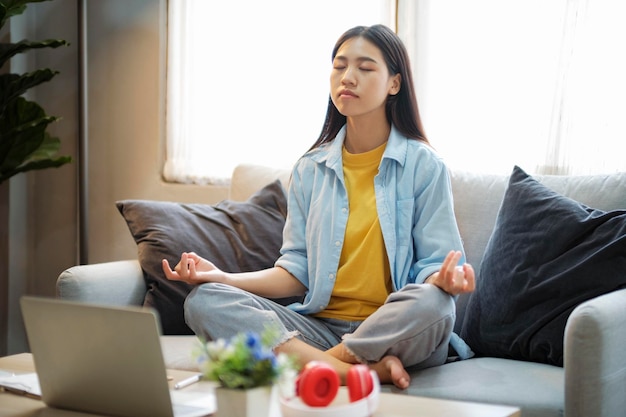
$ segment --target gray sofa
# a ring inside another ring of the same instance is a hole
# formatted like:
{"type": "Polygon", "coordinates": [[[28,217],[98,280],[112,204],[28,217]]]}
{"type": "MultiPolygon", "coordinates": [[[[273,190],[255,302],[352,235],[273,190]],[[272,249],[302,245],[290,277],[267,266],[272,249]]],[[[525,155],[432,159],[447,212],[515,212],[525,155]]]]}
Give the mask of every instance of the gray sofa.
{"type": "MultiPolygon", "coordinates": [[[[471,359],[451,362],[439,367],[413,372],[410,388],[397,394],[414,395],[517,406],[521,408],[523,417],[602,417],[626,415],[626,300],[626,289],[621,289],[586,301],[576,307],[569,317],[564,335],[563,367],[539,363],[494,357],[475,357],[471,359]]],[[[500,205],[508,183],[507,176],[452,172],[452,183],[455,200],[455,209],[468,260],[474,265],[480,278],[480,263],[494,226],[500,205]]],[[[147,289],[138,260],[125,260],[113,262],[72,267],[62,272],[57,280],[57,293],[59,298],[96,303],[119,305],[141,305],[147,289]]],[[[569,176],[534,176],[537,180],[554,190],[592,207],[609,210],[626,208],[626,172],[609,176],[577,177],[569,176]]],[[[285,182],[288,177],[288,171],[252,165],[241,165],[234,170],[229,199],[242,201],[264,185],[278,178],[285,182]]],[[[162,336],[163,349],[168,368],[195,369],[190,354],[194,336],[162,336]]],[[[462,323],[467,297],[461,297],[458,302],[457,333],[462,323]]],[[[384,390],[398,392],[392,387],[385,386],[384,390]]]]}

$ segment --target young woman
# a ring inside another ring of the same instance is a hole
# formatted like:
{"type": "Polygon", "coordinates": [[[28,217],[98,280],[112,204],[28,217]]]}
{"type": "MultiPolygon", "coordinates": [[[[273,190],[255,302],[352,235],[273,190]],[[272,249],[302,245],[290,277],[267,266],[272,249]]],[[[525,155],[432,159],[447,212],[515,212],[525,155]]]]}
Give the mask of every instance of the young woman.
{"type": "Polygon", "coordinates": [[[163,269],[167,278],[199,285],[190,293],[185,304],[186,321],[197,334],[209,340],[232,337],[235,333],[250,330],[261,332],[268,322],[279,326],[283,337],[274,350],[297,355],[303,365],[312,360],[326,361],[334,366],[343,380],[351,364],[366,363],[379,374],[380,380],[404,389],[410,382],[406,367],[424,368],[445,363],[455,316],[454,295],[474,290],[474,273],[472,267],[464,262],[461,239],[455,221],[449,176],[446,166],[430,146],[423,132],[416,101],[408,57],[401,40],[386,26],[351,28],[340,37],[333,50],[329,105],[322,133],[314,145],[294,166],[288,190],[288,212],[284,229],[281,255],[274,267],[260,271],[234,274],[219,270],[209,261],[192,253],[184,253],[173,271],[165,259],[163,269]],[[302,295],[303,302],[284,307],[266,299],[302,295]]]}

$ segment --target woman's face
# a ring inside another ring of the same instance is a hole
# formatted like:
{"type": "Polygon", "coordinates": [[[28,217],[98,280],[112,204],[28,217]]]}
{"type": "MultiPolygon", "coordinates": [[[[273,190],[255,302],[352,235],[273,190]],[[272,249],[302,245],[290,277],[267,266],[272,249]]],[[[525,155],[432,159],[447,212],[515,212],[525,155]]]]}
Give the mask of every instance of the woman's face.
{"type": "Polygon", "coordinates": [[[396,95],[400,88],[400,74],[390,75],[383,56],[379,48],[361,36],[349,39],[340,46],[334,59],[330,78],[331,90],[331,98],[340,113],[347,117],[356,117],[366,115],[370,115],[374,112],[385,112],[385,105],[388,95],[396,95]]]}

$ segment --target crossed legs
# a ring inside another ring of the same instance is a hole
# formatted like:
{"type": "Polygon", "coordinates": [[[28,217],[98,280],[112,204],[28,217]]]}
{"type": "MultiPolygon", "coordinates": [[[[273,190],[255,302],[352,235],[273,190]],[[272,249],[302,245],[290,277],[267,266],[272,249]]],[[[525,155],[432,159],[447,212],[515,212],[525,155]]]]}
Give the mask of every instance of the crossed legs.
{"type": "Polygon", "coordinates": [[[375,313],[362,323],[350,323],[356,330],[351,331],[328,325],[325,321],[297,313],[272,301],[224,284],[205,284],[196,288],[189,296],[185,304],[185,312],[187,323],[196,334],[210,340],[221,338],[228,339],[238,332],[251,330],[261,333],[267,324],[277,325],[283,336],[274,350],[296,356],[302,365],[314,360],[327,362],[337,370],[343,382],[350,366],[357,363],[365,363],[377,373],[382,383],[392,383],[401,389],[407,388],[411,379],[405,368],[409,366],[427,367],[443,364],[447,356],[447,347],[454,320],[454,303],[451,297],[436,287],[428,284],[412,285],[390,295],[386,303],[375,313]]]}

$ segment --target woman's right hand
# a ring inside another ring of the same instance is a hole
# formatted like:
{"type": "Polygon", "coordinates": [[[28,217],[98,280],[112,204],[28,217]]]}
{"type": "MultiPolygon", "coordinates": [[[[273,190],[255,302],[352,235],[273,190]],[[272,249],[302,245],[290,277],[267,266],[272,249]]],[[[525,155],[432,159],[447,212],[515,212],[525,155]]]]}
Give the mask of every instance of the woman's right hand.
{"type": "Polygon", "coordinates": [[[307,289],[303,284],[286,270],[280,267],[273,267],[255,271],[235,273],[230,273],[222,271],[211,262],[199,256],[193,252],[185,252],[176,266],[172,269],[166,259],[162,259],[162,267],[165,275],[169,280],[185,282],[189,284],[196,285],[211,282],[220,283],[234,286],[243,290],[268,298],[281,298],[304,295],[307,289]]]}
{"type": "Polygon", "coordinates": [[[224,282],[224,272],[219,269],[211,262],[199,256],[193,252],[185,252],[181,254],[181,259],[173,269],[170,266],[169,262],[165,259],[162,260],[162,267],[167,279],[175,281],[182,281],[194,285],[209,282],[224,282]]]}

